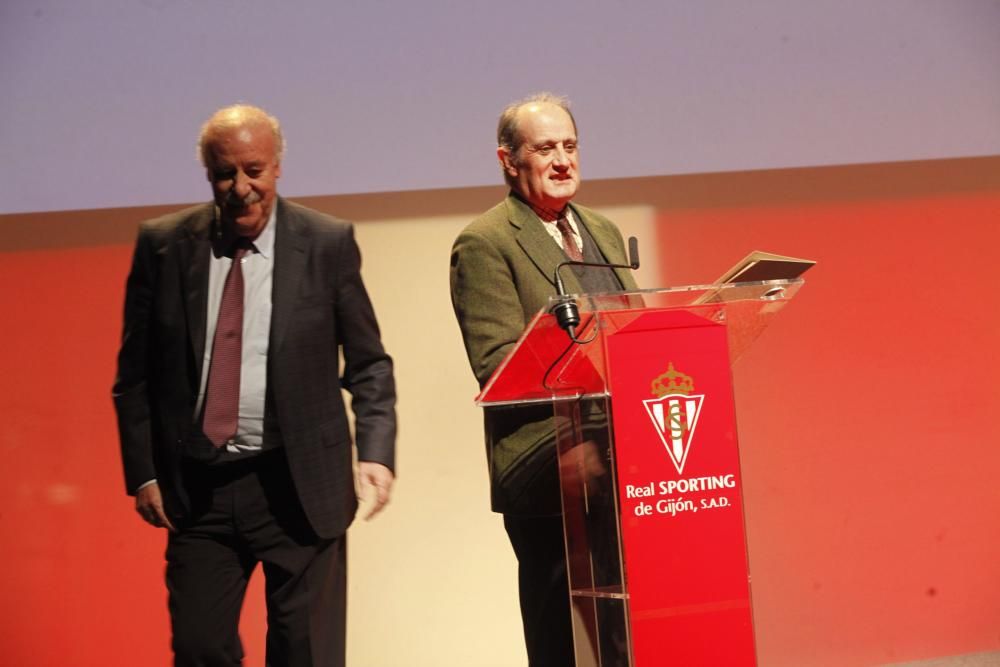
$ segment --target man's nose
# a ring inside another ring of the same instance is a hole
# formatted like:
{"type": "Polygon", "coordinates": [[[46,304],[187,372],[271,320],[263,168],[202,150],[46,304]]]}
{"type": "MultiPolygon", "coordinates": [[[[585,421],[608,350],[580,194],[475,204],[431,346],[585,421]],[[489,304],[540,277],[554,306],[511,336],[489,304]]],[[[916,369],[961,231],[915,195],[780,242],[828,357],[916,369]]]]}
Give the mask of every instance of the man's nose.
{"type": "Polygon", "coordinates": [[[251,192],[250,179],[242,172],[238,172],[233,178],[233,184],[229,195],[242,199],[251,192]]]}
{"type": "Polygon", "coordinates": [[[562,145],[557,145],[554,150],[554,155],[553,162],[554,166],[562,168],[568,168],[570,164],[570,158],[569,154],[562,145]]]}

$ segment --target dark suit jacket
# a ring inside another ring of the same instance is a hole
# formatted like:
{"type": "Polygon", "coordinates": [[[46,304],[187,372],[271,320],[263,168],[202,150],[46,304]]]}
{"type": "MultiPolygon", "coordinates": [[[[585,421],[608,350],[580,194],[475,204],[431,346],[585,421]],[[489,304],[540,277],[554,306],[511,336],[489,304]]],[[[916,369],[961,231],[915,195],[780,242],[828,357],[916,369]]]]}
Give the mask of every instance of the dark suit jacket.
{"type": "MultiPolygon", "coordinates": [[[[553,274],[558,264],[567,258],[526,203],[511,195],[468,225],[455,240],[451,257],[451,297],[473,373],[482,386],[512,348],[531,319],[556,292],[553,274]]],[[[500,512],[525,515],[558,513],[560,507],[550,406],[545,405],[519,410],[518,416],[487,410],[487,440],[493,510],[500,512]]],[[[570,204],[578,220],[582,221],[608,263],[628,264],[621,233],[611,221],[585,206],[570,204]]],[[[568,293],[584,292],[572,270],[560,273],[568,293]]],[[[638,289],[629,269],[614,270],[626,291],[638,289]]]]}
{"type": "MultiPolygon", "coordinates": [[[[278,198],[272,295],[272,314],[267,363],[265,431],[279,430],[295,488],[312,528],[321,538],[342,535],[353,518],[357,507],[352,468],[351,438],[341,388],[351,392],[359,459],[394,466],[395,392],[391,360],[382,347],[377,322],[360,274],[360,254],[349,224],[278,198]],[[338,352],[343,350],[343,376],[339,376],[338,352]]],[[[188,507],[182,476],[181,458],[187,442],[202,436],[194,418],[205,342],[212,205],[205,204],[142,223],[126,288],[123,336],[113,394],[117,412],[127,492],[156,477],[169,515],[183,524],[188,507]]]]}

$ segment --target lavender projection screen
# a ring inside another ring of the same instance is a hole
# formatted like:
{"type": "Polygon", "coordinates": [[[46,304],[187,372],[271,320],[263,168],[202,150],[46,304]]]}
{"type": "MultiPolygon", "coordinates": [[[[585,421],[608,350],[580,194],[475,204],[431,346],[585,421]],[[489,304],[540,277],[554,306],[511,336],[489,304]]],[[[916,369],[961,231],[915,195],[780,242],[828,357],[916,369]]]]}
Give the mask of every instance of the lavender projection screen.
{"type": "Polygon", "coordinates": [[[5,0],[0,6],[0,214],[202,201],[209,193],[193,154],[197,127],[216,107],[240,100],[260,104],[283,120],[289,145],[281,187],[285,195],[298,196],[473,186],[501,182],[493,155],[495,118],[504,103],[540,89],[564,93],[572,99],[580,129],[584,178],[609,178],[1000,154],[1000,2],[994,0],[770,1],[754,3],[675,0],[426,1],[96,0],[5,0]]]}

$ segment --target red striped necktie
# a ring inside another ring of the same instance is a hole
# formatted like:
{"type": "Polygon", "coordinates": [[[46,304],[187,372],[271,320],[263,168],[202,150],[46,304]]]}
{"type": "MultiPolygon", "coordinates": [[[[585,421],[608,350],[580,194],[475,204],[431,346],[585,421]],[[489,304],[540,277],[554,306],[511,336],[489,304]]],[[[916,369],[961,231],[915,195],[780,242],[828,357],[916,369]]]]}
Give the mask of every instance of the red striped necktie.
{"type": "Polygon", "coordinates": [[[217,447],[225,445],[236,433],[238,424],[242,349],[244,281],[241,266],[244,256],[252,248],[248,239],[240,238],[235,242],[232,264],[225,281],[213,341],[210,370],[207,384],[202,429],[207,438],[217,447]]]}
{"type": "Polygon", "coordinates": [[[567,218],[563,216],[556,221],[557,228],[561,234],[562,238],[562,246],[568,258],[573,261],[583,261],[583,255],[574,237],[572,228],[567,218]]]}

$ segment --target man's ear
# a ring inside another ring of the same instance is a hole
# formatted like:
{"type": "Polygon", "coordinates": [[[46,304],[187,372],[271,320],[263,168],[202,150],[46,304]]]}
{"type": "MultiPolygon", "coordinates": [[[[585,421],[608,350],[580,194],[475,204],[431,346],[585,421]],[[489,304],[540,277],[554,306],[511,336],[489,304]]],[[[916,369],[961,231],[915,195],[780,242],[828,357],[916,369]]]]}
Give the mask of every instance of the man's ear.
{"type": "Polygon", "coordinates": [[[497,156],[503,171],[511,177],[517,177],[517,169],[512,159],[509,149],[504,146],[498,146],[497,151],[497,156]]]}

